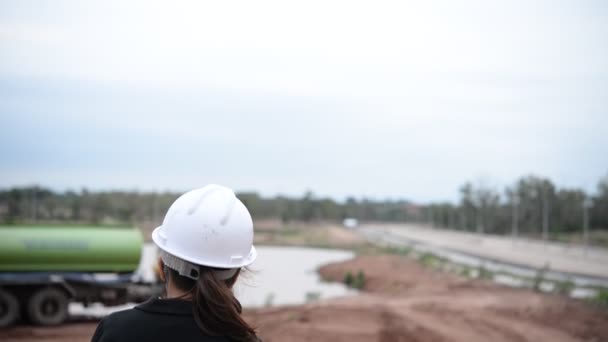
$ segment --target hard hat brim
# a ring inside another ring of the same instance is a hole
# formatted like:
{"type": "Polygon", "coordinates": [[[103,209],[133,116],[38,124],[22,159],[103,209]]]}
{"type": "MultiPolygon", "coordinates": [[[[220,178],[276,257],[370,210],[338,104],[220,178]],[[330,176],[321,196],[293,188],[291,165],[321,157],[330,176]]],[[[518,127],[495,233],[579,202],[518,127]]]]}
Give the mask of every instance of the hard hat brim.
{"type": "Polygon", "coordinates": [[[257,252],[256,248],[252,244],[249,254],[243,258],[241,262],[235,263],[220,263],[207,260],[198,260],[189,256],[183,254],[178,251],[173,250],[167,246],[163,238],[161,238],[160,233],[162,226],[158,226],[152,233],[152,239],[156,246],[168,253],[177,257],[195,264],[209,267],[218,268],[223,268],[228,269],[245,267],[253,263],[257,257],[257,252]]]}

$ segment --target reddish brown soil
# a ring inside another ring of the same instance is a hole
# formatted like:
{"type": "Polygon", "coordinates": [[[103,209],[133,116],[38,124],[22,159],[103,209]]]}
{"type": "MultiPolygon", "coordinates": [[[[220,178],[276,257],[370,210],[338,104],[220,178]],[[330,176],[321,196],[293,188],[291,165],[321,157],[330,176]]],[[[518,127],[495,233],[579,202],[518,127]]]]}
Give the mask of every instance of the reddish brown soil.
{"type": "MultiPolygon", "coordinates": [[[[465,341],[469,342],[484,341],[608,341],[608,312],[594,308],[582,302],[552,295],[540,294],[527,290],[508,288],[482,281],[464,279],[448,274],[434,272],[423,268],[413,260],[396,256],[368,256],[357,258],[351,261],[324,266],[320,271],[325,278],[341,281],[346,272],[357,273],[360,269],[366,276],[365,292],[357,296],[320,301],[315,303],[299,306],[252,310],[245,313],[246,318],[257,326],[265,342],[282,341],[350,341],[376,341],[381,342],[398,341],[465,341]]],[[[96,326],[95,322],[70,323],[57,328],[44,328],[24,326],[0,331],[0,341],[88,341],[96,326]]]]}
{"type": "Polygon", "coordinates": [[[557,296],[536,293],[529,290],[507,288],[487,282],[460,278],[452,275],[429,271],[410,259],[394,256],[371,256],[357,258],[351,261],[324,266],[320,271],[325,278],[341,281],[348,270],[355,275],[361,269],[366,277],[365,293],[359,296],[319,302],[305,306],[259,310],[249,314],[250,319],[257,324],[265,341],[426,341],[608,341],[608,312],[599,310],[581,302],[557,296]]]}
{"type": "Polygon", "coordinates": [[[34,341],[57,342],[71,342],[90,341],[93,334],[97,326],[98,322],[80,322],[76,323],[70,323],[55,327],[19,326],[4,330],[0,330],[0,341],[6,342],[19,341],[34,341]]]}

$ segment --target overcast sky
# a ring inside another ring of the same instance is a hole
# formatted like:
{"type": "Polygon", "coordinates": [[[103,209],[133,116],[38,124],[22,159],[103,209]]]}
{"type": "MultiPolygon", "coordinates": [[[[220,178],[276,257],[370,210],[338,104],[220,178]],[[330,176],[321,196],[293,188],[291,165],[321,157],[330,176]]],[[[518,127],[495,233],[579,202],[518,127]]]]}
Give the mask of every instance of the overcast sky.
{"type": "Polygon", "coordinates": [[[0,1],[0,187],[37,183],[59,190],[84,187],[95,189],[185,190],[212,182],[269,195],[277,194],[300,195],[306,190],[340,199],[348,195],[418,200],[456,200],[459,186],[465,181],[481,179],[502,189],[526,173],[548,176],[561,187],[581,187],[592,192],[599,178],[608,173],[608,1],[311,1],[160,1],[0,1]]]}

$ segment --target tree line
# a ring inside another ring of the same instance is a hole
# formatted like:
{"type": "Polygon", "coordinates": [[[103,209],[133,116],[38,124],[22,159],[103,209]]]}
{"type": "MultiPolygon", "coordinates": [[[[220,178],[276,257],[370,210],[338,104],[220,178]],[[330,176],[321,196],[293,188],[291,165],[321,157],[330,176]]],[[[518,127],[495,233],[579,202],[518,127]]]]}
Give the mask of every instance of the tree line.
{"type": "MultiPolygon", "coordinates": [[[[559,188],[548,178],[533,176],[522,177],[502,191],[482,183],[467,182],[461,186],[457,203],[446,202],[442,203],[418,204],[405,200],[380,200],[347,198],[344,202],[325,197],[318,197],[309,191],[300,197],[264,197],[254,192],[237,193],[239,197],[250,210],[255,219],[278,218],[285,223],[296,222],[330,221],[339,222],[345,218],[355,218],[362,221],[399,222],[415,222],[467,231],[500,234],[512,233],[515,227],[520,234],[539,235],[546,233],[572,232],[581,230],[587,208],[589,226],[596,230],[608,230],[608,175],[599,180],[595,194],[588,194],[581,189],[559,188]]],[[[136,225],[141,222],[161,222],[164,214],[170,205],[180,194],[175,192],[97,191],[82,190],[57,192],[40,186],[0,189],[0,222],[6,224],[35,223],[122,224],[136,225]]]]}
{"type": "Polygon", "coordinates": [[[608,230],[608,174],[598,182],[596,192],[588,195],[583,189],[569,188],[558,188],[550,179],[536,176],[528,176],[520,178],[512,185],[500,192],[496,188],[479,183],[466,182],[460,189],[460,200],[458,204],[446,203],[435,203],[428,205],[425,209],[428,219],[432,224],[456,229],[501,234],[512,234],[516,227],[517,232],[526,235],[538,235],[574,232],[580,232],[587,214],[589,226],[596,230],[608,230]]]}
{"type": "MultiPolygon", "coordinates": [[[[6,224],[37,223],[60,223],[65,222],[85,224],[135,224],[146,221],[162,221],[163,216],[171,204],[181,193],[173,192],[103,191],[92,192],[88,190],[56,192],[44,187],[31,186],[29,187],[17,187],[0,190],[0,222],[6,224]]],[[[334,221],[338,222],[347,217],[352,217],[367,221],[385,221],[402,222],[415,219],[415,216],[408,215],[408,206],[420,210],[408,201],[380,201],[348,199],[343,203],[327,198],[319,198],[309,191],[301,197],[278,196],[271,198],[263,197],[254,192],[243,192],[236,194],[248,208],[255,219],[278,218],[285,223],[293,222],[334,221]]]]}

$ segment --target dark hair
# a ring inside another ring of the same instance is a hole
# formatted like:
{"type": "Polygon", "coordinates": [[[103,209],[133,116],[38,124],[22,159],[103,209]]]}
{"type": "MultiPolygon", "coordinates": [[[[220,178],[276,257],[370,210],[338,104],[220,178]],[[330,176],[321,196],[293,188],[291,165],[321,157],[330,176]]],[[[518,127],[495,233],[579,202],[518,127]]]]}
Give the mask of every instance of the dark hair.
{"type": "Polygon", "coordinates": [[[169,275],[172,282],[177,288],[183,291],[187,291],[192,297],[194,318],[197,325],[205,334],[213,336],[225,336],[230,338],[235,341],[241,341],[245,342],[254,341],[259,341],[255,333],[255,329],[248,324],[241,316],[242,310],[242,306],[232,291],[232,287],[235,283],[240,273],[240,268],[232,278],[224,280],[218,279],[215,275],[212,268],[201,266],[198,280],[194,280],[188,277],[180,276],[178,272],[165,266],[165,275],[169,275]]]}

